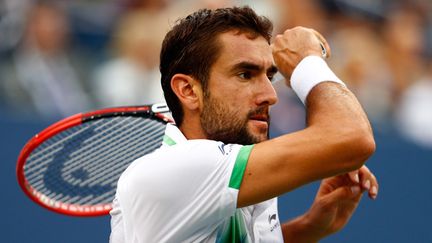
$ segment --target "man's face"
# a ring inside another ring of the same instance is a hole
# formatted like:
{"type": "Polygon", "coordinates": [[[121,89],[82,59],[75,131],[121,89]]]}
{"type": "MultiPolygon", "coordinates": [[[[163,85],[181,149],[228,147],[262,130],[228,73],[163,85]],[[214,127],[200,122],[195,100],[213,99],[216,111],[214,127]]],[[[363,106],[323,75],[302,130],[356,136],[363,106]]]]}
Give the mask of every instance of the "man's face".
{"type": "Polygon", "coordinates": [[[269,125],[269,106],[273,105],[277,100],[276,94],[270,81],[276,70],[273,64],[273,60],[270,46],[263,37],[252,38],[249,34],[240,33],[232,31],[220,35],[219,40],[222,45],[221,51],[218,58],[211,68],[209,78],[207,90],[204,93],[204,102],[201,114],[201,124],[208,138],[226,143],[249,144],[257,143],[268,139],[269,125]]]}

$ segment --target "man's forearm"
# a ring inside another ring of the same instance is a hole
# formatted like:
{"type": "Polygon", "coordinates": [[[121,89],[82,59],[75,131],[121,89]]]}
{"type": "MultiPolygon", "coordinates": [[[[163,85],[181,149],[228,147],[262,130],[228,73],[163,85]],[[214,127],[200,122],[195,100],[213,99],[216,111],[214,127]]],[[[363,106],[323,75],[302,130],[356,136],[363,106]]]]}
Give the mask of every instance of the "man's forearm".
{"type": "Polygon", "coordinates": [[[313,243],[318,242],[321,238],[312,232],[309,224],[305,216],[306,215],[302,215],[289,221],[282,224],[282,232],[284,240],[285,243],[313,243]]]}

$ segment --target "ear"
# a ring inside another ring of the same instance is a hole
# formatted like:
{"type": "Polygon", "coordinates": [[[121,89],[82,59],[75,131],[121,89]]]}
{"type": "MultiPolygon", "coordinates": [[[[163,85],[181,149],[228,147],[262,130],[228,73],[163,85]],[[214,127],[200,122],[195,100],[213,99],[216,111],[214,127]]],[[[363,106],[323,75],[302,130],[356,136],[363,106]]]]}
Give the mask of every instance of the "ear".
{"type": "Polygon", "coordinates": [[[182,74],[175,74],[171,80],[171,87],[173,91],[177,96],[185,109],[194,110],[200,110],[202,103],[202,99],[203,95],[201,83],[199,81],[188,75],[182,74]]]}

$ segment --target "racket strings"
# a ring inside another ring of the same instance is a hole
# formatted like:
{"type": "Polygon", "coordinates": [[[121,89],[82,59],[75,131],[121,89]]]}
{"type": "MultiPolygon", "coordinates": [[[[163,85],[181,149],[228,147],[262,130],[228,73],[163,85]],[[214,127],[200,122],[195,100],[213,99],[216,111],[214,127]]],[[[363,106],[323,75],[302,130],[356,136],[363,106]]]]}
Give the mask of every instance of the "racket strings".
{"type": "MultiPolygon", "coordinates": [[[[110,147],[116,148],[120,146],[127,139],[133,141],[138,138],[136,135],[129,137],[125,136],[129,130],[122,129],[120,133],[115,134],[109,133],[105,134],[98,139],[95,139],[94,143],[89,143],[81,149],[71,154],[72,159],[64,164],[66,165],[63,170],[66,174],[65,179],[69,181],[70,183],[75,185],[80,184],[81,186],[85,184],[92,185],[91,181],[82,180],[78,178],[74,178],[71,173],[66,173],[71,171],[76,169],[75,167],[79,161],[81,161],[80,166],[85,168],[89,173],[96,174],[97,172],[104,171],[101,169],[105,169],[113,168],[111,164],[107,163],[94,163],[94,160],[98,160],[102,162],[110,158],[114,159],[118,159],[122,157],[124,153],[120,151],[116,154],[108,153],[110,147]],[[109,136],[109,139],[102,139],[106,136],[109,136]]],[[[137,122],[132,121],[130,129],[138,129],[141,124],[137,122]]],[[[117,125],[123,125],[127,121],[123,119],[122,123],[117,125]]],[[[123,164],[120,163],[114,165],[114,168],[123,164]]],[[[148,129],[148,123],[147,125],[141,129],[148,129]]],[[[94,174],[89,177],[94,178],[94,174]]],[[[110,182],[105,182],[106,185],[110,182]]]]}
{"type": "MultiPolygon", "coordinates": [[[[82,148],[86,153],[76,159],[79,160],[83,158],[83,157],[88,158],[82,166],[87,168],[90,171],[104,171],[104,169],[110,168],[110,165],[106,163],[91,163],[92,159],[96,159],[97,158],[101,161],[108,159],[111,155],[113,159],[117,159],[122,157],[126,155],[126,150],[116,151],[118,153],[105,153],[105,150],[101,147],[107,146],[111,146],[115,147],[125,142],[124,140],[128,139],[129,150],[133,150],[138,149],[143,144],[143,140],[146,141],[151,141],[146,134],[136,133],[129,137],[126,137],[127,132],[122,132],[117,135],[111,139],[101,142],[101,145],[93,149],[89,148],[82,148]],[[103,151],[104,153],[100,153],[103,151]]],[[[152,125],[149,123],[140,129],[146,130],[150,130],[152,125]]],[[[91,178],[95,180],[99,178],[106,173],[100,173],[91,178]]],[[[139,129],[142,124],[137,123],[136,125],[131,127],[131,129],[139,129]]],[[[114,169],[120,166],[124,165],[120,163],[114,165],[114,169]]],[[[72,161],[67,164],[75,164],[75,161],[72,161]]],[[[105,181],[105,184],[109,184],[109,182],[105,181]]],[[[90,184],[93,182],[89,181],[87,182],[90,184]]],[[[65,170],[68,169],[66,165],[65,170]]],[[[157,132],[161,132],[158,129],[157,132]]],[[[148,144],[144,144],[145,147],[148,144]]]]}
{"type": "MultiPolygon", "coordinates": [[[[85,124],[80,127],[71,128],[71,129],[64,131],[64,134],[60,134],[50,139],[45,142],[36,150],[35,150],[27,161],[25,170],[26,176],[29,181],[38,181],[32,185],[35,187],[40,187],[44,183],[43,179],[44,173],[48,164],[50,164],[53,169],[57,166],[61,166],[63,164],[59,163],[53,164],[52,161],[54,155],[61,156],[61,154],[57,154],[64,148],[65,143],[71,144],[69,146],[73,145],[71,138],[75,137],[82,138],[79,140],[83,140],[85,138],[81,134],[85,132],[89,124],[85,124]],[[42,171],[36,171],[36,169],[40,170],[42,171]],[[35,159],[33,161],[33,155],[35,159]],[[34,164],[35,166],[31,166],[34,164]]],[[[94,122],[93,126],[99,127],[102,129],[106,129],[105,127],[110,124],[112,124],[112,121],[106,122],[102,122],[102,120],[94,122]]],[[[67,161],[67,158],[61,158],[62,160],[67,161]]],[[[61,177],[57,177],[57,179],[61,180],[61,177]]],[[[41,191],[42,193],[46,193],[46,191],[41,191]]],[[[77,145],[72,147],[78,147],[77,145]]],[[[71,155],[69,159],[73,157],[71,155]]],[[[97,140],[94,141],[97,143],[97,140]]]]}
{"type": "Polygon", "coordinates": [[[117,117],[97,120],[83,124],[60,133],[49,139],[32,152],[27,161],[24,172],[29,184],[37,191],[49,198],[63,203],[83,205],[92,205],[110,203],[114,197],[117,180],[123,170],[135,159],[155,150],[161,145],[165,124],[156,120],[131,117],[117,117]]]}
{"type": "MultiPolygon", "coordinates": [[[[88,182],[89,185],[98,184],[110,184],[115,187],[117,180],[108,181],[107,178],[113,178],[113,175],[117,173],[116,170],[119,169],[123,171],[128,164],[117,163],[110,167],[109,164],[101,163],[93,163],[94,167],[88,167],[89,170],[94,171],[103,171],[103,173],[96,173],[88,182]],[[104,170],[108,168],[110,170],[104,170]]],[[[129,150],[135,151],[140,150],[147,152],[155,149],[160,146],[160,141],[157,141],[157,136],[137,136],[140,134],[137,134],[136,139],[133,139],[134,142],[129,144],[129,149],[121,151],[118,153],[114,154],[113,160],[117,160],[126,156],[130,156],[129,150]],[[156,138],[156,142],[154,142],[156,138]]],[[[152,134],[160,135],[160,131],[156,131],[152,134]]]]}
{"type": "MultiPolygon", "coordinates": [[[[76,200],[74,199],[78,197],[73,197],[69,199],[72,200],[76,200]]],[[[82,186],[81,189],[80,187],[76,187],[75,189],[79,188],[81,190],[82,190],[82,186]]],[[[58,197],[62,197],[62,195],[58,195],[58,197]]],[[[61,200],[65,200],[68,198],[64,198],[61,200]]],[[[51,196],[52,198],[52,195],[48,195],[51,196]]],[[[118,171],[117,173],[119,173],[118,171]]],[[[66,197],[68,197],[67,195],[66,197]]]]}
{"type": "MultiPolygon", "coordinates": [[[[131,153],[135,153],[135,151],[138,151],[138,154],[145,154],[149,152],[153,151],[159,147],[161,140],[159,139],[161,135],[164,131],[163,127],[159,129],[154,129],[148,134],[141,134],[137,133],[136,136],[132,137],[132,141],[129,145],[128,149],[115,153],[111,160],[118,161],[125,157],[131,156],[131,153]]],[[[103,184],[101,185],[109,184],[113,187],[115,187],[118,179],[119,178],[114,176],[121,174],[119,171],[124,171],[129,164],[123,163],[116,163],[110,166],[110,164],[106,163],[93,163],[95,168],[88,167],[89,170],[95,171],[101,173],[95,173],[86,183],[91,186],[103,184]]],[[[93,201],[90,201],[91,204],[97,201],[103,201],[99,198],[94,198],[93,201]]],[[[109,201],[111,201],[114,195],[109,195],[109,201]]],[[[141,156],[134,156],[133,160],[141,156]]]]}
{"type": "MultiPolygon", "coordinates": [[[[51,162],[46,157],[52,157],[53,154],[59,152],[59,150],[63,148],[63,144],[67,141],[69,141],[71,137],[78,136],[86,130],[82,128],[88,127],[88,123],[84,123],[80,128],[75,127],[66,130],[62,132],[62,136],[56,136],[44,142],[43,146],[38,147],[33,153],[32,156],[36,156],[32,162],[37,166],[30,166],[30,168],[26,168],[27,172],[30,173],[34,170],[40,169],[40,168],[45,166],[45,164],[51,162]],[[37,150],[43,150],[43,153],[37,153],[37,150]]],[[[102,119],[93,121],[93,126],[96,126],[98,130],[105,130],[104,134],[110,133],[111,129],[104,129],[107,127],[112,126],[112,123],[117,122],[118,119],[102,119]]],[[[26,166],[30,165],[29,161],[27,161],[26,166]]]]}
{"type": "MultiPolygon", "coordinates": [[[[157,131],[153,134],[157,134],[157,136],[152,136],[152,138],[145,138],[146,140],[144,141],[153,141],[151,142],[137,142],[135,146],[131,146],[131,150],[135,150],[139,148],[142,144],[145,144],[143,151],[152,151],[160,147],[160,142],[162,141],[155,139],[160,136],[160,131],[157,131]]],[[[107,178],[115,178],[115,180],[111,180],[111,183],[113,187],[115,187],[117,183],[118,177],[114,177],[115,175],[122,174],[114,170],[110,170],[110,171],[106,173],[99,176],[95,177],[95,181],[97,179],[96,183],[107,181],[107,178]]],[[[111,202],[114,197],[115,191],[114,193],[114,190],[112,195],[105,194],[107,195],[102,195],[98,197],[96,197],[88,202],[90,204],[94,204],[97,202],[103,201],[107,201],[111,202]]],[[[121,167],[118,169],[122,171],[126,170],[127,164],[121,164],[121,167]]],[[[127,152],[122,153],[126,155],[127,152]]],[[[78,203],[82,203],[80,200],[78,203]]]]}

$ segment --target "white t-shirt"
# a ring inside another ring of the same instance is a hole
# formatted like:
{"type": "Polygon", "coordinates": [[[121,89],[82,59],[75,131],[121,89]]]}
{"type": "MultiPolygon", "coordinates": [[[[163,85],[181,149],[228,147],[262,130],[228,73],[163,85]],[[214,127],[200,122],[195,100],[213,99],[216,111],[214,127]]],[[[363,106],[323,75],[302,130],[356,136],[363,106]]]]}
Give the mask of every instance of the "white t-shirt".
{"type": "Polygon", "coordinates": [[[277,199],[275,198],[252,206],[236,209],[238,192],[249,155],[253,145],[245,146],[234,144],[224,144],[220,142],[209,140],[187,140],[180,131],[174,125],[168,125],[166,131],[162,147],[154,152],[134,161],[121,176],[118,182],[116,196],[111,213],[111,243],[130,242],[262,242],[283,242],[277,209],[277,199]]]}

